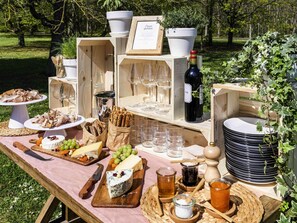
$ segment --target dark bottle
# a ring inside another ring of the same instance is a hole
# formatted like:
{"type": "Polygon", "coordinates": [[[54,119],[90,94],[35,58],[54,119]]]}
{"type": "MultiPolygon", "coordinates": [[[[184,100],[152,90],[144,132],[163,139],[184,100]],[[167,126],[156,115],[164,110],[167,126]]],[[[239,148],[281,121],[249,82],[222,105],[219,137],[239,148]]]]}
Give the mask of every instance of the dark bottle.
{"type": "Polygon", "coordinates": [[[196,122],[202,120],[203,112],[203,91],[202,78],[202,74],[198,68],[197,65],[197,51],[193,49],[190,53],[190,66],[188,70],[186,71],[184,81],[184,90],[185,112],[185,120],[188,122],[196,122]],[[195,97],[193,96],[193,92],[195,92],[195,97]]]}

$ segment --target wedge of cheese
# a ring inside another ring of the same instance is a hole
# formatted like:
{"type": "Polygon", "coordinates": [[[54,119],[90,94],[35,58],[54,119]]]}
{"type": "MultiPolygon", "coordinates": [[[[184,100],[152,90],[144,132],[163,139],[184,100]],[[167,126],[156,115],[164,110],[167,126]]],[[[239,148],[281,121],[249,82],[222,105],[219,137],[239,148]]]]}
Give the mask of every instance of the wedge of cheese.
{"type": "Polygon", "coordinates": [[[89,157],[89,158],[91,157],[95,159],[99,156],[102,150],[102,143],[101,141],[99,142],[85,146],[81,147],[82,148],[77,149],[72,153],[71,157],[74,158],[79,158],[85,156],[85,155],[89,157]]]}
{"type": "Polygon", "coordinates": [[[115,170],[122,170],[129,169],[133,169],[134,172],[138,171],[143,169],[143,165],[142,160],[139,156],[131,154],[129,157],[128,157],[123,161],[116,166],[115,170]]]}
{"type": "Polygon", "coordinates": [[[127,170],[115,171],[107,171],[106,174],[106,181],[109,194],[110,198],[118,197],[124,194],[128,191],[129,191],[133,184],[133,170],[131,169],[125,169],[127,170]]]}

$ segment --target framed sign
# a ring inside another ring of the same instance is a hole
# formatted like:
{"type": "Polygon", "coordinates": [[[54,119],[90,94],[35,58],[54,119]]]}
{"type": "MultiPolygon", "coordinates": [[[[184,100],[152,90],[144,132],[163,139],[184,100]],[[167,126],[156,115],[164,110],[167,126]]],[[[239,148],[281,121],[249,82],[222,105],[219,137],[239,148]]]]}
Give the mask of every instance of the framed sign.
{"type": "Polygon", "coordinates": [[[159,55],[162,53],[163,41],[164,30],[162,26],[157,21],[162,20],[162,16],[137,16],[133,17],[130,31],[126,50],[126,54],[131,55],[159,55]]]}

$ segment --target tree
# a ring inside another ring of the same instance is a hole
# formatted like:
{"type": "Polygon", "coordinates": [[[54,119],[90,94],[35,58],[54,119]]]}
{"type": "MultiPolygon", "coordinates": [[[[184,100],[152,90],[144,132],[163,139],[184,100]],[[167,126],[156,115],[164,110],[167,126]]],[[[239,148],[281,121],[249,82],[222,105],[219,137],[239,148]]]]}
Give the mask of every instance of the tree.
{"type": "Polygon", "coordinates": [[[218,3],[222,12],[226,15],[226,19],[229,27],[227,27],[228,37],[228,45],[232,45],[233,41],[234,34],[238,28],[240,28],[242,22],[243,22],[250,18],[256,13],[267,6],[277,1],[278,0],[252,0],[248,1],[244,0],[218,0],[218,3]]]}
{"type": "Polygon", "coordinates": [[[25,47],[25,40],[24,36],[25,32],[31,31],[33,27],[35,27],[39,25],[38,21],[35,20],[31,15],[28,9],[27,9],[24,1],[12,1],[0,0],[0,7],[2,8],[3,18],[4,16],[5,27],[9,30],[15,33],[18,37],[18,45],[21,47],[25,47]]]}

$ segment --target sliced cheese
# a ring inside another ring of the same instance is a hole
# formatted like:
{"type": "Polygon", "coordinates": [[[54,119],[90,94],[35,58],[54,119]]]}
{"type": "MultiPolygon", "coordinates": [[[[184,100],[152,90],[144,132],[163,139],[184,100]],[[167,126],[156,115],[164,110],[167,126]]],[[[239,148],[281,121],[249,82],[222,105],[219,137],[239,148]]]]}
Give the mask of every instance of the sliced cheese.
{"type": "Polygon", "coordinates": [[[95,160],[99,156],[102,150],[102,143],[101,141],[99,142],[85,146],[81,147],[82,148],[77,149],[72,153],[71,157],[74,158],[78,158],[82,157],[86,155],[89,157],[93,157],[95,160]]]}
{"type": "Polygon", "coordinates": [[[133,169],[134,172],[138,171],[143,169],[143,165],[142,160],[139,156],[131,154],[129,157],[128,157],[123,161],[116,166],[115,170],[122,170],[129,169],[133,169]]]}

